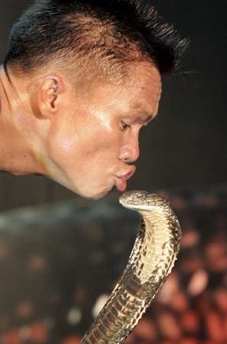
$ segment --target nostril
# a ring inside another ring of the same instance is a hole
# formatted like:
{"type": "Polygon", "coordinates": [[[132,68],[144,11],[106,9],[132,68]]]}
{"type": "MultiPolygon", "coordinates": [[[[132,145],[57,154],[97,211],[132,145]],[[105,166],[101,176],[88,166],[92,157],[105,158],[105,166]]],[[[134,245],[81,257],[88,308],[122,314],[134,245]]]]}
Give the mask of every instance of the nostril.
{"type": "Polygon", "coordinates": [[[124,157],[126,158],[122,159],[124,162],[129,163],[130,163],[129,158],[128,157],[124,157]]]}
{"type": "Polygon", "coordinates": [[[132,163],[136,161],[139,157],[140,153],[138,139],[136,143],[133,139],[133,142],[131,142],[121,148],[119,156],[119,158],[123,161],[127,163],[132,163]]]}
{"type": "Polygon", "coordinates": [[[123,161],[128,163],[129,161],[130,163],[130,152],[129,147],[124,146],[124,147],[121,148],[119,158],[123,161]]]}

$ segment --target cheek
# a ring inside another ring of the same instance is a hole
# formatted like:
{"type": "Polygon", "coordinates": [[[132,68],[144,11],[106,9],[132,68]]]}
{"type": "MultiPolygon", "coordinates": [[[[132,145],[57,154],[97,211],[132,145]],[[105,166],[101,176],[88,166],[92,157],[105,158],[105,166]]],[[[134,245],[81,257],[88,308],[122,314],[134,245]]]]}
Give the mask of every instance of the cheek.
{"type": "Polygon", "coordinates": [[[63,163],[63,162],[69,166],[76,163],[78,164],[83,163],[85,165],[91,161],[104,164],[109,164],[118,158],[119,150],[122,143],[122,136],[120,131],[110,126],[106,127],[106,123],[101,124],[93,120],[86,121],[84,117],[82,122],[82,120],[76,123],[71,122],[59,123],[53,126],[49,136],[49,151],[52,158],[56,163],[63,163]]]}
{"type": "Polygon", "coordinates": [[[75,143],[72,137],[68,136],[64,136],[63,138],[58,140],[58,145],[57,143],[58,149],[59,151],[67,156],[71,152],[75,149],[75,143]]]}
{"type": "Polygon", "coordinates": [[[72,156],[72,152],[76,150],[75,149],[77,145],[76,140],[75,129],[74,131],[72,127],[68,126],[68,128],[63,122],[61,126],[59,122],[59,125],[53,125],[50,130],[47,142],[47,148],[51,159],[56,163],[61,163],[66,159],[70,160],[68,161],[69,163],[72,156]]]}
{"type": "Polygon", "coordinates": [[[97,160],[97,163],[101,162],[104,163],[114,158],[116,154],[116,146],[113,141],[114,140],[110,140],[106,137],[100,137],[100,135],[98,135],[91,139],[92,140],[87,140],[83,142],[79,149],[80,153],[80,156],[88,161],[95,160],[97,160]]]}
{"type": "Polygon", "coordinates": [[[89,129],[84,136],[81,136],[81,144],[79,149],[82,150],[87,157],[94,157],[101,156],[106,159],[112,158],[118,154],[121,144],[121,136],[119,132],[113,129],[111,130],[105,126],[99,124],[89,129]]]}

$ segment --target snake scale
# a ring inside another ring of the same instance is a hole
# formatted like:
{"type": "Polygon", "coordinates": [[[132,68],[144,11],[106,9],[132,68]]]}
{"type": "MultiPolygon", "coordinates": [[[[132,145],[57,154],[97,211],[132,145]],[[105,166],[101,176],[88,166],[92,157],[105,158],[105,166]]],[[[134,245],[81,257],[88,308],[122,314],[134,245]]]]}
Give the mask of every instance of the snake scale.
{"type": "Polygon", "coordinates": [[[178,220],[172,210],[168,201],[158,195],[149,193],[145,191],[126,191],[120,198],[120,203],[125,207],[139,212],[142,217],[140,230],[137,236],[127,265],[109,298],[100,313],[83,338],[80,344],[118,344],[123,343],[126,338],[138,322],[172,270],[175,261],[180,247],[181,229],[178,220]]]}

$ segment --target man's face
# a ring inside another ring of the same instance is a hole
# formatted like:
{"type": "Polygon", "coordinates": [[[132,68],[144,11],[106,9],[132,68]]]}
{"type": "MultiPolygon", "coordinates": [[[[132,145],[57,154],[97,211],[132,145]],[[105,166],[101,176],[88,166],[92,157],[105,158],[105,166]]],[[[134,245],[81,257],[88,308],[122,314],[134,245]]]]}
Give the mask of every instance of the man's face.
{"type": "Polygon", "coordinates": [[[150,64],[141,63],[133,69],[131,78],[120,85],[111,84],[99,85],[91,91],[84,94],[73,94],[63,113],[54,120],[51,127],[48,151],[54,167],[50,173],[50,177],[83,197],[96,198],[104,197],[114,186],[120,191],[125,191],[127,181],[135,171],[135,166],[131,165],[139,158],[139,130],[145,125],[157,114],[159,101],[161,93],[161,79],[158,70],[150,64]]]}

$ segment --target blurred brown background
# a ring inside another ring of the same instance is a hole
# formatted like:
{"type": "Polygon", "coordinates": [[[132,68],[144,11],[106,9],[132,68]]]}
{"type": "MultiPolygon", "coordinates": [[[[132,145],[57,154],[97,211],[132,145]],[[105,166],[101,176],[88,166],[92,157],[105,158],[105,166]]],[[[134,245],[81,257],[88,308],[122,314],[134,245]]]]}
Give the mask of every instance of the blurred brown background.
{"type": "MultiPolygon", "coordinates": [[[[94,203],[80,198],[46,206],[23,208],[0,214],[0,344],[79,344],[80,340],[109,295],[126,264],[139,227],[138,214],[120,207],[114,198],[109,197],[94,203]]],[[[216,187],[196,188],[184,188],[168,191],[162,191],[163,195],[169,199],[180,221],[183,231],[181,250],[173,271],[143,318],[127,340],[126,344],[227,344],[227,184],[216,187]]]]}
{"type": "MultiPolygon", "coordinates": [[[[141,135],[141,157],[138,163],[138,171],[128,187],[153,190],[165,187],[187,185],[204,185],[226,181],[227,169],[227,104],[226,95],[227,57],[227,36],[226,1],[188,0],[154,0],[153,3],[166,20],[174,24],[181,34],[191,39],[191,44],[186,54],[181,70],[178,74],[164,80],[164,91],[159,116],[141,135]]],[[[74,194],[53,182],[41,177],[16,177],[0,174],[0,210],[66,199],[75,198],[74,194]]],[[[6,49],[7,39],[12,23],[25,8],[29,4],[29,0],[0,0],[0,59],[2,60],[6,49]]]]}

